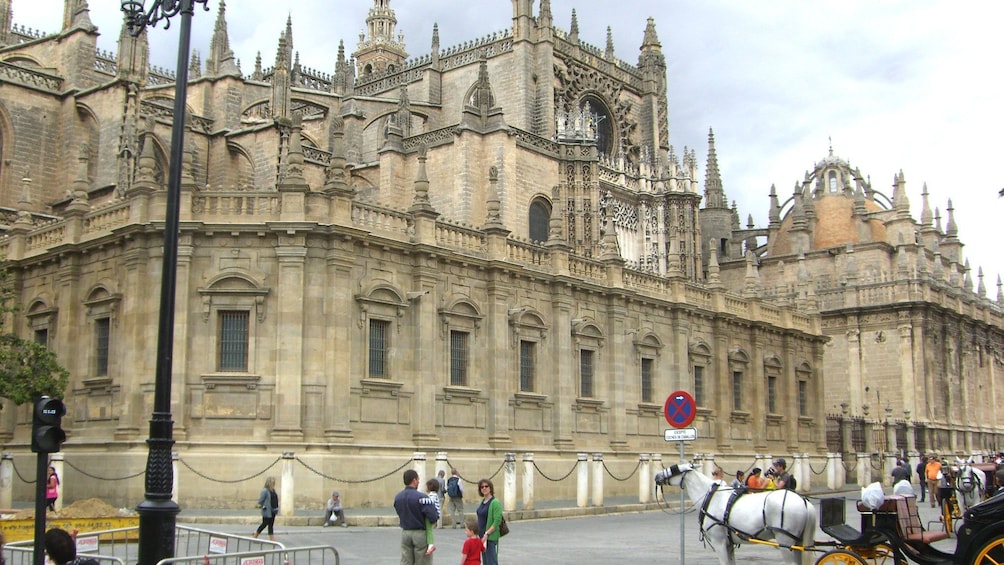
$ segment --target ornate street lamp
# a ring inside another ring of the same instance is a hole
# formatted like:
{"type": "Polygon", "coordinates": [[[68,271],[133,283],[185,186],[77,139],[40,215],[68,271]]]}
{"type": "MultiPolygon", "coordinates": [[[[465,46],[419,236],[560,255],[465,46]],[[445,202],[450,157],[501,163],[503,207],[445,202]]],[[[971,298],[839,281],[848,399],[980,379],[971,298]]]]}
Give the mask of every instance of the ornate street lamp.
{"type": "Polygon", "coordinates": [[[145,480],[145,500],[136,507],[139,514],[139,539],[138,564],[152,565],[163,559],[174,557],[176,518],[181,509],[172,499],[173,473],[171,451],[174,444],[170,401],[171,397],[176,280],[183,144],[185,124],[191,24],[195,4],[202,4],[208,12],[207,0],[155,0],[148,10],[144,0],[121,0],[121,7],[130,35],[137,36],[148,26],[154,26],[163,20],[165,29],[170,26],[170,17],[181,14],[178,49],[165,224],[153,415],[150,422],[145,480]]]}

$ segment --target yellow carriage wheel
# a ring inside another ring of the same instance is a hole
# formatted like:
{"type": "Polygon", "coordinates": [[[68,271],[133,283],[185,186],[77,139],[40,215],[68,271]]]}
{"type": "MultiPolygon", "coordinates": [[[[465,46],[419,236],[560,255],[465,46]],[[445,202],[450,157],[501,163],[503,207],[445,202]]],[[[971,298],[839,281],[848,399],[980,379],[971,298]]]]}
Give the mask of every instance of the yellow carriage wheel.
{"type": "Polygon", "coordinates": [[[902,562],[897,556],[890,544],[880,543],[873,546],[865,547],[851,547],[850,550],[861,558],[870,565],[898,565],[902,562]]]}
{"type": "Polygon", "coordinates": [[[844,549],[836,549],[826,553],[815,562],[815,565],[839,565],[843,564],[864,565],[868,565],[867,562],[855,553],[844,549]]]}
{"type": "Polygon", "coordinates": [[[981,548],[972,565],[1004,565],[1004,536],[999,536],[994,538],[981,548]]]}

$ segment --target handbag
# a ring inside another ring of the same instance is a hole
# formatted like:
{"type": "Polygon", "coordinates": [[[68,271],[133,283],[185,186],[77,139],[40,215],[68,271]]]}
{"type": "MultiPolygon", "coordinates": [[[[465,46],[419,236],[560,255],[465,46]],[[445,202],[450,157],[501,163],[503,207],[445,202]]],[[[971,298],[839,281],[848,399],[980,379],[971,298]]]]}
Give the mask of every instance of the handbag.
{"type": "Polygon", "coordinates": [[[505,520],[504,515],[501,519],[499,527],[499,533],[500,537],[506,536],[509,532],[509,528],[505,520]]]}

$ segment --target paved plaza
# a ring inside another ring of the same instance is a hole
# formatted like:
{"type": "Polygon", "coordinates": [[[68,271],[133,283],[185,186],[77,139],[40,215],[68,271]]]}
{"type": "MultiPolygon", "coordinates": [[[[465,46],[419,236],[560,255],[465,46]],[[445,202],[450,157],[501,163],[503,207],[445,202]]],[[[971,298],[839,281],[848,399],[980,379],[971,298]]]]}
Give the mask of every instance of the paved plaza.
{"type": "MultiPolygon", "coordinates": [[[[595,565],[615,563],[680,563],[680,515],[677,511],[649,511],[554,519],[510,521],[511,534],[500,542],[500,564],[558,564],[595,565]]],[[[400,562],[399,547],[400,529],[391,527],[355,526],[349,528],[310,526],[278,526],[275,539],[289,547],[325,544],[336,547],[342,564],[395,565],[400,562]]],[[[684,558],[686,564],[715,565],[717,560],[713,552],[702,545],[698,533],[697,513],[692,509],[684,514],[684,558]]],[[[437,529],[435,563],[451,565],[459,562],[464,535],[463,529],[437,529]]],[[[737,556],[744,565],[774,565],[779,562],[777,549],[748,544],[739,548],[737,556]]],[[[254,527],[247,525],[218,525],[200,524],[200,528],[215,529],[231,533],[249,535],[254,527]]],[[[860,521],[855,505],[858,493],[847,493],[847,523],[858,528],[860,521]]],[[[924,504],[919,508],[923,524],[937,520],[937,511],[924,504]]],[[[954,546],[954,538],[937,544],[940,549],[950,552],[954,546]]],[[[826,535],[819,531],[816,540],[826,540],[826,535]]]]}

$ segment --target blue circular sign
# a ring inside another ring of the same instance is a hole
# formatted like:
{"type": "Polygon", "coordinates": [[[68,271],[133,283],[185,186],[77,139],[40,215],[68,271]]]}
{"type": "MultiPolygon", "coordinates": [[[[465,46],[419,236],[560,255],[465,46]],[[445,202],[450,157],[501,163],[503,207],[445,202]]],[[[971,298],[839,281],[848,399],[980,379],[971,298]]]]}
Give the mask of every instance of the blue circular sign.
{"type": "Polygon", "coordinates": [[[696,417],[696,403],[692,395],[685,391],[680,390],[672,393],[668,396],[664,406],[664,413],[667,421],[673,428],[684,428],[690,425],[696,417]]]}

